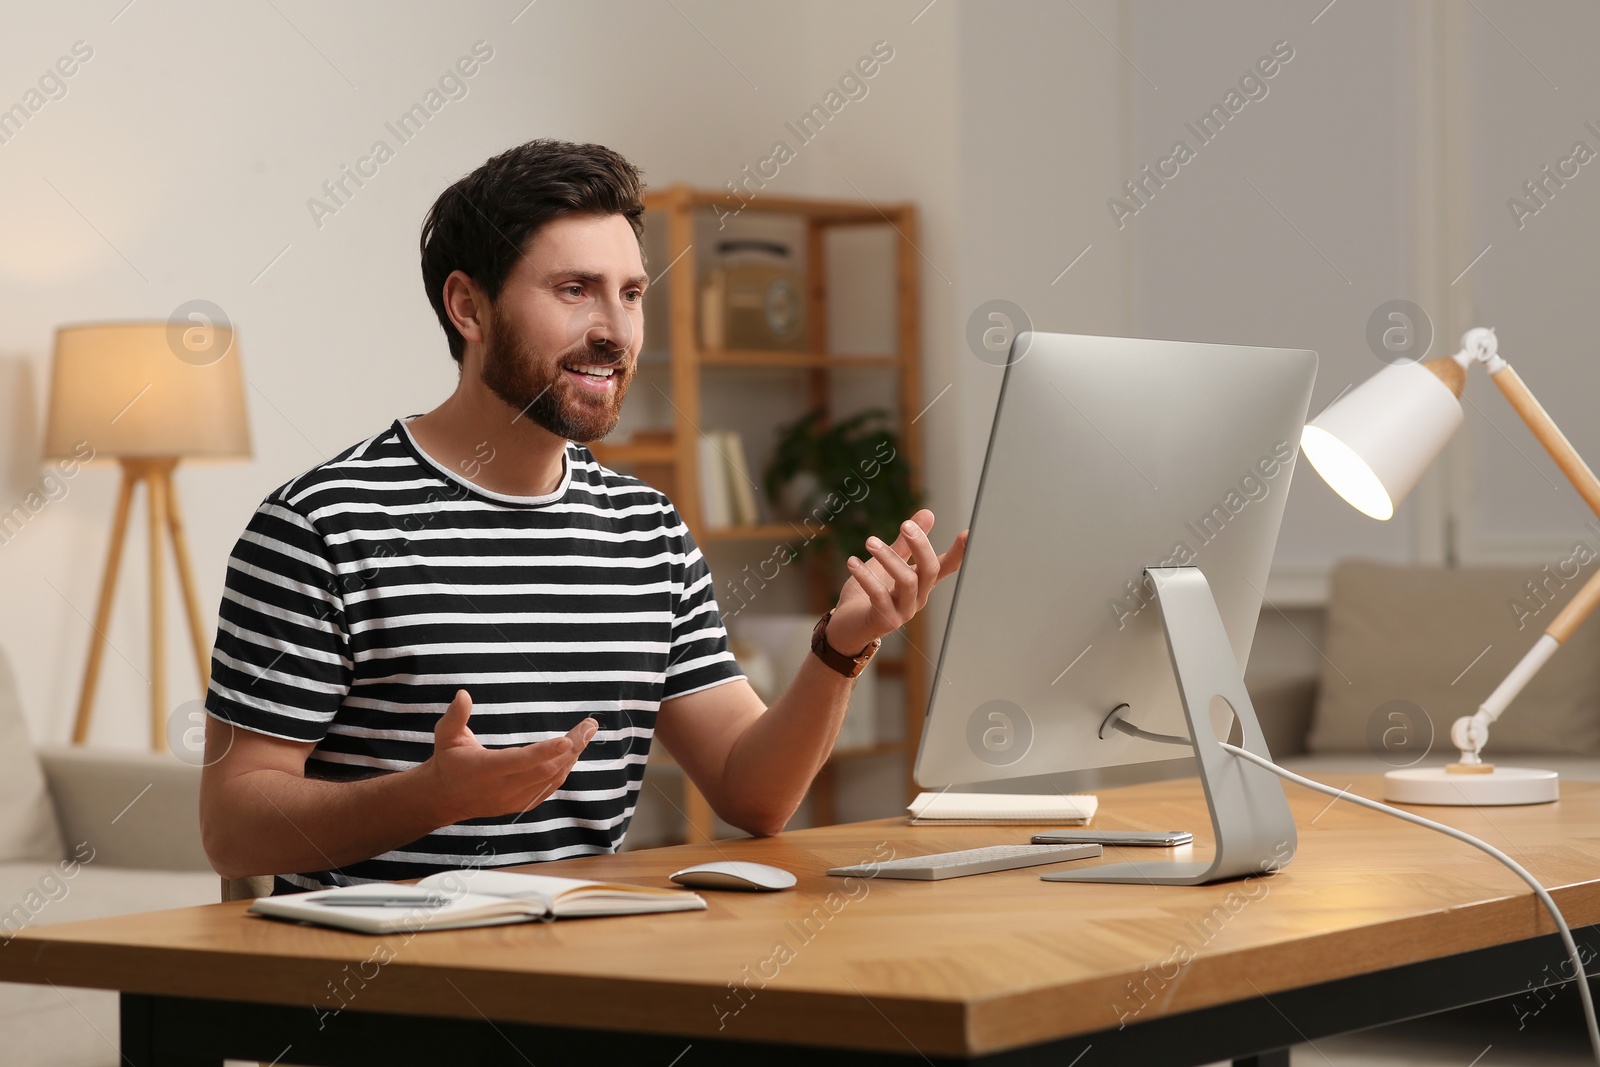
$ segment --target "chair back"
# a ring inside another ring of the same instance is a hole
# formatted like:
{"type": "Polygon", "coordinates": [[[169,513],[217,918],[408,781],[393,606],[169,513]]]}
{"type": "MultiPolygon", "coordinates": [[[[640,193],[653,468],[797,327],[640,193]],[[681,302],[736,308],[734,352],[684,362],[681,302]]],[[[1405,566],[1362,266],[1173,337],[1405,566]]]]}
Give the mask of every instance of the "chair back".
{"type": "Polygon", "coordinates": [[[251,900],[271,895],[274,881],[271,875],[233,879],[221,878],[221,900],[225,902],[236,900],[251,900]]]}

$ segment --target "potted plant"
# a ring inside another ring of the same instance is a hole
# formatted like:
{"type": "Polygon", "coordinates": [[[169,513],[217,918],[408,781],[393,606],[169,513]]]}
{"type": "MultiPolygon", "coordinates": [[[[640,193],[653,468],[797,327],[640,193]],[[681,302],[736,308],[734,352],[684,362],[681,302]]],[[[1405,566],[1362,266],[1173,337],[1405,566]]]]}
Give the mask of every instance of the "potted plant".
{"type": "Polygon", "coordinates": [[[779,516],[802,523],[809,536],[793,548],[797,556],[815,553],[841,567],[846,554],[871,559],[864,545],[868,536],[876,535],[891,545],[897,537],[899,525],[920,507],[921,496],[913,487],[909,462],[902,454],[888,412],[875,407],[830,424],[823,409],[816,409],[778,430],[779,441],[763,474],[763,490],[779,516]]]}

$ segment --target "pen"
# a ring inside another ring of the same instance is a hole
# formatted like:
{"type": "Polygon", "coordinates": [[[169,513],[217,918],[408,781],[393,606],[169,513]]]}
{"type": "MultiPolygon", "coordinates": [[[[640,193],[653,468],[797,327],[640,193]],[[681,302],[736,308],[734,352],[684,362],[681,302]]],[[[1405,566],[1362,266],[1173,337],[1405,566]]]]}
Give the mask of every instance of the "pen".
{"type": "Polygon", "coordinates": [[[423,897],[365,896],[348,895],[341,897],[319,898],[311,902],[328,906],[395,907],[414,906],[428,908],[439,907],[449,903],[448,898],[438,894],[432,894],[423,897]]]}

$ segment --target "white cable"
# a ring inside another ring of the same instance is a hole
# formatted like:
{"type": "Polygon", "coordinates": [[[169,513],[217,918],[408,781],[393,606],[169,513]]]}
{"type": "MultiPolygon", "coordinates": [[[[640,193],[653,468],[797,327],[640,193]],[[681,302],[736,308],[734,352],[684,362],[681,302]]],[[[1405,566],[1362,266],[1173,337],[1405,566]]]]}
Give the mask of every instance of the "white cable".
{"type": "Polygon", "coordinates": [[[1600,1065],[1600,1032],[1583,962],[1564,916],[1541,883],[1515,860],[1488,843],[1455,828],[1379,802],[1316,782],[1279,766],[1262,757],[1231,744],[1218,742],[1220,747],[1298,785],[1437,831],[1481,850],[1505,865],[1530,886],[1552,917],[1568,954],[1583,1005],[1588,1033],[1596,1063],[1600,1065]]]}

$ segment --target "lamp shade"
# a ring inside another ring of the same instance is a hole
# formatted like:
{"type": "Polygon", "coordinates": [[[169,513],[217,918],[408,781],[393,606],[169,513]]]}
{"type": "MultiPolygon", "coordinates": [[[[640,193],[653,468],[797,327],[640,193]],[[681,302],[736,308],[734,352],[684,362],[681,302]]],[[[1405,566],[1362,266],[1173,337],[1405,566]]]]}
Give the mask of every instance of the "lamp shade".
{"type": "Polygon", "coordinates": [[[242,376],[233,326],[156,321],[75,325],[58,328],[55,341],[45,448],[46,458],[72,456],[80,442],[87,442],[97,455],[123,457],[247,457],[250,449],[242,376]]]}
{"type": "Polygon", "coordinates": [[[1301,450],[1330,487],[1354,507],[1373,518],[1387,520],[1442,450],[1464,418],[1458,397],[1438,375],[1417,362],[1390,365],[1338,399],[1302,430],[1301,450]]]}

